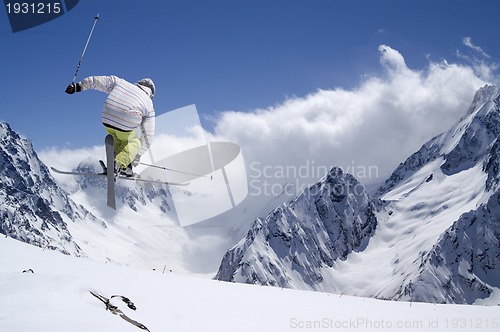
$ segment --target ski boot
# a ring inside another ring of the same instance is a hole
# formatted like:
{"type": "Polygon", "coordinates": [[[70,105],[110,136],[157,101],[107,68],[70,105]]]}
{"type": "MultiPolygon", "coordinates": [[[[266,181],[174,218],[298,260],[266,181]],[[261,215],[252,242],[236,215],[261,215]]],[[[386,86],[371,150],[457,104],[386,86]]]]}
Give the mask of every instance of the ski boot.
{"type": "Polygon", "coordinates": [[[132,168],[132,165],[130,164],[126,167],[124,168],[115,162],[115,167],[114,172],[115,170],[115,176],[121,175],[122,176],[129,177],[133,177],[134,175],[132,168]]]}

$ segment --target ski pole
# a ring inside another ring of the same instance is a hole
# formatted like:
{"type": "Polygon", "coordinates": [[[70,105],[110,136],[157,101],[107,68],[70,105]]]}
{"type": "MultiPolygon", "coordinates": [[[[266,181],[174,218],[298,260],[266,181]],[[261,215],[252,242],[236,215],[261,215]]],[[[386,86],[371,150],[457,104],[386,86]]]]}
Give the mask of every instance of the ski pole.
{"type": "Polygon", "coordinates": [[[98,15],[94,17],[94,22],[92,28],[85,45],[81,56],[75,73],[72,83],[75,83],[77,75],[79,71],[84,55],[88,45],[93,32],[96,24],[99,19],[99,14],[96,14],[98,15]]]}
{"type": "Polygon", "coordinates": [[[165,170],[179,173],[193,176],[209,178],[212,180],[213,179],[213,175],[209,176],[207,175],[203,175],[187,172],[176,170],[169,168],[161,166],[149,164],[141,162],[139,164],[150,167],[161,169],[165,170]]]}

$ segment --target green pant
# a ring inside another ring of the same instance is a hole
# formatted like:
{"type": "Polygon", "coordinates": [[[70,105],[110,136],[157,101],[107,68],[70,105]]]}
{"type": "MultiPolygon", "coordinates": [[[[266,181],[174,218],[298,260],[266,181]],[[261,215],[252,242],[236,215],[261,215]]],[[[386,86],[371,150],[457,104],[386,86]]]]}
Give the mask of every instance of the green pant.
{"type": "Polygon", "coordinates": [[[141,147],[141,143],[139,138],[137,136],[137,130],[126,132],[111,128],[106,127],[107,132],[112,135],[114,139],[114,143],[115,161],[121,168],[125,168],[134,160],[138,153],[141,147]]]}

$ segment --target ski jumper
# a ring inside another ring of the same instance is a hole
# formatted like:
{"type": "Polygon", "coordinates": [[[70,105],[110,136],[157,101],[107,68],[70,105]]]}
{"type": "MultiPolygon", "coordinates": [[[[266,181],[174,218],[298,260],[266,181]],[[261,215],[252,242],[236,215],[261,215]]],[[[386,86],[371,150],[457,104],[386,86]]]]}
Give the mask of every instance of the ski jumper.
{"type": "Polygon", "coordinates": [[[102,112],[102,122],[106,128],[107,132],[113,136],[114,140],[115,161],[122,168],[126,168],[136,157],[140,158],[149,148],[153,142],[155,129],[155,113],[151,97],[153,92],[147,87],[134,84],[115,76],[91,76],[79,82],[82,91],[91,89],[100,91],[108,94],[102,112]],[[141,135],[138,139],[137,130],[140,126],[141,131],[141,135]]]}

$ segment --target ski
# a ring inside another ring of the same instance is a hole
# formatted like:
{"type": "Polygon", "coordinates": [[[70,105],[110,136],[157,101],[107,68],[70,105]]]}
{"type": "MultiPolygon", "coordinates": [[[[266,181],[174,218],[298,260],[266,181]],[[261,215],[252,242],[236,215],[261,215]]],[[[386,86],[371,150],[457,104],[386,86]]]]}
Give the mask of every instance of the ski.
{"type": "Polygon", "coordinates": [[[52,171],[56,173],[68,175],[82,176],[107,177],[107,205],[111,208],[116,210],[115,183],[117,179],[142,182],[156,184],[179,186],[185,186],[189,185],[189,182],[181,183],[168,182],[157,180],[141,178],[138,175],[128,176],[120,174],[115,174],[115,163],[114,140],[112,135],[108,134],[105,139],[106,162],[101,160],[99,161],[103,171],[102,173],[82,172],[64,171],[51,167],[52,171]]]}
{"type": "Polygon", "coordinates": [[[114,139],[112,135],[108,134],[105,138],[106,162],[107,171],[106,169],[107,181],[107,205],[112,208],[116,209],[115,187],[114,160],[114,139]]]}
{"type": "MultiPolygon", "coordinates": [[[[166,185],[181,186],[186,186],[190,184],[190,182],[180,183],[172,182],[168,182],[159,180],[147,179],[136,176],[129,177],[122,175],[118,175],[117,178],[125,180],[129,180],[133,181],[149,183],[166,185]]],[[[66,175],[85,176],[103,177],[107,176],[107,173],[100,173],[82,172],[64,171],[51,167],[51,170],[57,173],[66,175]]]]}
{"type": "MultiPolygon", "coordinates": [[[[110,303],[110,299],[94,291],[89,291],[92,295],[104,303],[106,307],[106,310],[111,312],[112,314],[117,315],[126,321],[134,325],[142,330],[149,331],[149,329],[143,324],[130,318],[121,310],[116,306],[110,303]]],[[[119,295],[114,295],[110,298],[116,297],[120,297],[127,305],[131,310],[136,310],[135,305],[127,298],[123,296],[119,295]]]]}

